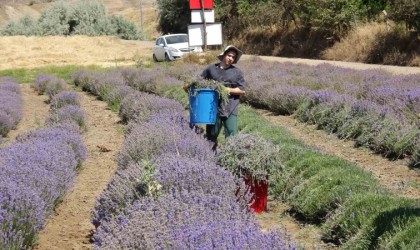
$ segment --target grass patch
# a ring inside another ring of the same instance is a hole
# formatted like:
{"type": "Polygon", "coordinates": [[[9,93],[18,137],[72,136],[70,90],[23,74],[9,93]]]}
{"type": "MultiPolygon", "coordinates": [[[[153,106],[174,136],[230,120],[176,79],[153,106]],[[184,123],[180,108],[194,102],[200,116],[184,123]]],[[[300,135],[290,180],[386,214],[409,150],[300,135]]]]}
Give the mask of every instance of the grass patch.
{"type": "Polygon", "coordinates": [[[33,83],[37,75],[42,74],[47,74],[54,75],[65,80],[67,82],[71,81],[71,76],[73,72],[83,69],[99,70],[103,68],[94,65],[88,66],[66,65],[68,66],[51,66],[29,69],[23,69],[25,68],[17,69],[12,69],[4,70],[0,71],[0,77],[5,76],[9,76],[14,78],[20,83],[33,83]]]}
{"type": "Polygon", "coordinates": [[[323,238],[328,241],[334,242],[338,244],[343,243],[359,234],[361,234],[366,231],[366,227],[372,227],[375,220],[381,216],[400,207],[412,207],[415,203],[413,200],[398,198],[385,194],[381,194],[369,192],[354,195],[350,198],[338,209],[334,213],[329,221],[323,225],[323,238]]]}

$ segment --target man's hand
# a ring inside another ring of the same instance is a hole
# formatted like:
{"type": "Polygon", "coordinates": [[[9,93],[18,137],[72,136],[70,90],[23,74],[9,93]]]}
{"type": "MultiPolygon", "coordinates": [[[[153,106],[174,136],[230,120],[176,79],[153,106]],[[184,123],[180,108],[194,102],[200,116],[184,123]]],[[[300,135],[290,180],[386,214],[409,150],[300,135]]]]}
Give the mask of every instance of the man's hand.
{"type": "Polygon", "coordinates": [[[238,87],[234,88],[226,88],[229,90],[229,94],[232,95],[244,95],[245,93],[245,91],[240,89],[241,88],[238,87]]]}

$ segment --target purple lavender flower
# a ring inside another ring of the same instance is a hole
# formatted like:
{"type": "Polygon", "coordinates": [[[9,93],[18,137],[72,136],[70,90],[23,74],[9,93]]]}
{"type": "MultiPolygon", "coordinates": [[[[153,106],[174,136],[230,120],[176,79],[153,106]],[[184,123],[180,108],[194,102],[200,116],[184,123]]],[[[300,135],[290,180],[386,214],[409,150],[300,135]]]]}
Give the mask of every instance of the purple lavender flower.
{"type": "Polygon", "coordinates": [[[12,78],[6,77],[2,77],[0,80],[0,136],[6,136],[10,130],[15,129],[17,125],[23,117],[23,101],[21,95],[20,88],[17,82],[12,78]]]}
{"type": "Polygon", "coordinates": [[[28,135],[25,139],[21,138],[20,142],[18,141],[0,150],[0,170],[2,174],[0,177],[0,199],[2,206],[0,221],[1,242],[2,248],[27,248],[34,243],[36,232],[41,229],[47,217],[51,212],[56,203],[72,185],[75,177],[75,171],[78,165],[78,161],[75,152],[70,144],[66,143],[64,139],[35,137],[28,135]]]}
{"type": "Polygon", "coordinates": [[[57,110],[67,105],[81,106],[80,105],[80,97],[77,93],[68,91],[63,91],[63,92],[56,94],[52,99],[50,103],[50,108],[53,110],[57,110]]]}
{"type": "Polygon", "coordinates": [[[86,115],[84,111],[78,106],[74,105],[66,105],[59,109],[55,110],[52,112],[50,114],[47,118],[45,122],[47,126],[54,126],[55,124],[72,123],[73,123],[79,126],[82,130],[87,129],[86,119],[86,115]]]}
{"type": "Polygon", "coordinates": [[[124,213],[101,225],[94,235],[94,249],[108,249],[123,248],[146,249],[150,248],[167,249],[296,249],[295,245],[288,242],[288,238],[284,234],[280,235],[276,232],[263,233],[251,215],[242,210],[235,201],[224,196],[211,195],[196,191],[175,190],[172,192],[161,195],[155,200],[148,198],[143,199],[126,208],[124,213]]]}
{"type": "Polygon", "coordinates": [[[41,74],[37,76],[33,85],[34,89],[38,91],[39,94],[47,94],[51,100],[54,95],[60,92],[65,90],[67,85],[65,81],[62,79],[52,75],[46,74],[41,74]]]}

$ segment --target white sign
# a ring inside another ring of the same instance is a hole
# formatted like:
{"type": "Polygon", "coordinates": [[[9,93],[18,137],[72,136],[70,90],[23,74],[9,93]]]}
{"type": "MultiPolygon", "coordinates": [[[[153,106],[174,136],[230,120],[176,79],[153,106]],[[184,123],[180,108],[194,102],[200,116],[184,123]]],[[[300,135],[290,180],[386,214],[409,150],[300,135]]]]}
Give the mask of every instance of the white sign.
{"type": "MultiPolygon", "coordinates": [[[[204,44],[204,25],[202,24],[191,24],[193,25],[188,25],[189,45],[192,46],[203,46],[204,44]]],[[[221,23],[210,23],[206,25],[207,39],[207,45],[222,45],[222,27],[221,23]]]]}
{"type": "MultiPolygon", "coordinates": [[[[204,23],[203,14],[203,12],[200,10],[191,10],[191,23],[204,23]]],[[[214,15],[214,9],[210,10],[204,10],[204,17],[207,24],[208,23],[214,23],[215,20],[214,15]]]]}

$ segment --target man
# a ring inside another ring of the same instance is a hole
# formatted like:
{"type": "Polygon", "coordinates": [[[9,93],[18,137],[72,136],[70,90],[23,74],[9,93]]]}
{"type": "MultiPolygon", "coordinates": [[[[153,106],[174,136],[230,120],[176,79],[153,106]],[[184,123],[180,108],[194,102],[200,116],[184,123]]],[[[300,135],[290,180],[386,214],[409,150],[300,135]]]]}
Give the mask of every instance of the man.
{"type": "Polygon", "coordinates": [[[216,123],[213,125],[206,125],[206,137],[215,143],[213,148],[216,149],[217,145],[217,138],[223,125],[225,138],[237,134],[237,122],[238,108],[240,95],[246,94],[245,93],[246,84],[241,70],[233,65],[237,63],[242,55],[242,51],[231,44],[224,49],[224,52],[217,56],[221,63],[218,63],[209,65],[202,73],[201,76],[206,79],[222,82],[229,92],[229,100],[227,104],[223,104],[219,101],[216,123]]]}

